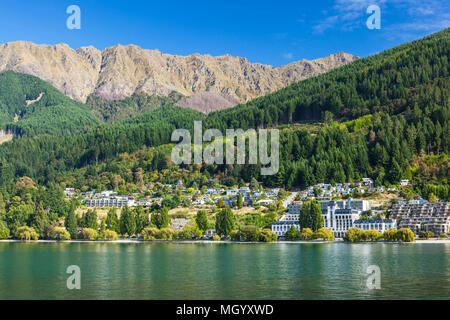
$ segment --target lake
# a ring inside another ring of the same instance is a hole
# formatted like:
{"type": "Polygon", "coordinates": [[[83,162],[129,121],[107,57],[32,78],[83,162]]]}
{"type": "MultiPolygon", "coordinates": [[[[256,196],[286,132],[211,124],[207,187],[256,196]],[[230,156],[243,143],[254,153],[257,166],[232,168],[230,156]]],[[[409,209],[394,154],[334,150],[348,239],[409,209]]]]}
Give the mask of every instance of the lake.
{"type": "Polygon", "coordinates": [[[405,244],[378,243],[374,244],[316,243],[299,244],[281,243],[265,244],[193,243],[25,243],[0,242],[0,299],[450,299],[450,244],[429,244],[425,243],[405,244]],[[81,271],[81,290],[68,290],[66,283],[69,276],[65,271],[69,265],[78,265],[81,271]],[[369,289],[367,285],[368,269],[372,265],[378,266],[380,271],[380,289],[369,289]]]}

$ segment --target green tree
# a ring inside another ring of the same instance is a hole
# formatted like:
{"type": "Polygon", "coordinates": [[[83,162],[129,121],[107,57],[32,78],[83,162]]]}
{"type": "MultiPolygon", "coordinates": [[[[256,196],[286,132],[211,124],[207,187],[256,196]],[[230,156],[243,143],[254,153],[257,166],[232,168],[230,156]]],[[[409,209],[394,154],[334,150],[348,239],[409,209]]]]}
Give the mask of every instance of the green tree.
{"type": "Polygon", "coordinates": [[[231,231],[235,230],[235,226],[234,215],[232,211],[232,210],[228,207],[223,209],[216,215],[216,221],[215,225],[216,233],[220,236],[229,236],[231,232],[231,231]]]}
{"type": "Polygon", "coordinates": [[[159,229],[167,228],[168,227],[170,223],[170,219],[168,214],[168,210],[166,207],[162,207],[161,209],[156,212],[152,213],[151,220],[152,224],[156,226],[159,229]]]}
{"type": "Polygon", "coordinates": [[[10,231],[5,221],[0,220],[0,239],[9,239],[10,235],[10,231]]]}
{"type": "Polygon", "coordinates": [[[274,233],[269,229],[262,229],[259,234],[259,241],[262,242],[273,242],[277,241],[278,238],[276,234],[274,233]]]}
{"type": "Polygon", "coordinates": [[[363,230],[360,228],[352,227],[354,228],[350,228],[345,234],[344,237],[344,241],[351,242],[359,242],[363,240],[364,238],[364,230],[363,230]]]}
{"type": "Polygon", "coordinates": [[[62,228],[58,227],[53,227],[51,228],[50,228],[48,233],[48,237],[53,240],[71,240],[71,238],[70,233],[66,230],[62,228]]]}
{"type": "Polygon", "coordinates": [[[112,208],[108,211],[106,221],[106,226],[108,230],[111,230],[117,233],[120,233],[120,222],[117,214],[117,210],[116,208],[112,208]]]}
{"type": "Polygon", "coordinates": [[[45,239],[47,236],[47,230],[50,225],[50,221],[48,217],[47,213],[43,208],[41,201],[38,205],[38,207],[34,217],[34,220],[32,226],[34,229],[38,234],[41,239],[45,239]]]}
{"type": "Polygon", "coordinates": [[[38,240],[39,238],[39,236],[37,232],[32,228],[27,226],[23,226],[18,228],[15,234],[15,238],[20,240],[24,240],[28,241],[33,240],[38,240]]]}
{"type": "Polygon", "coordinates": [[[383,234],[383,239],[386,241],[397,241],[397,229],[388,229],[390,230],[386,230],[383,234]]]}
{"type": "Polygon", "coordinates": [[[85,228],[89,228],[94,230],[98,230],[99,227],[98,222],[98,218],[96,209],[92,210],[89,209],[86,213],[85,217],[84,226],[85,228]]]}
{"type": "Polygon", "coordinates": [[[238,196],[237,203],[237,207],[240,209],[244,208],[243,207],[243,198],[241,193],[239,193],[238,196]]]}
{"type": "Polygon", "coordinates": [[[259,190],[259,184],[257,180],[258,179],[252,178],[250,184],[250,188],[252,191],[256,191],[259,190]]]}
{"type": "Polygon", "coordinates": [[[225,204],[223,199],[221,198],[219,198],[217,203],[217,207],[220,208],[225,208],[225,204]]]}
{"type": "Polygon", "coordinates": [[[321,239],[327,241],[331,241],[335,240],[335,239],[331,230],[327,228],[321,228],[314,232],[314,238],[317,239],[321,239]]]}
{"type": "Polygon", "coordinates": [[[303,228],[301,232],[301,239],[304,240],[312,240],[314,235],[314,232],[309,228],[303,228]]]}
{"type": "Polygon", "coordinates": [[[408,228],[402,228],[397,230],[396,237],[397,241],[408,242],[413,242],[415,239],[415,234],[408,228]]]}
{"type": "Polygon", "coordinates": [[[98,233],[96,230],[89,228],[83,228],[81,232],[81,238],[85,240],[97,240],[98,238],[98,233]]]}
{"type": "Polygon", "coordinates": [[[299,223],[301,228],[309,228],[315,231],[323,227],[323,218],[320,203],[315,199],[311,200],[308,200],[304,202],[301,212],[299,216],[299,223]]]}
{"type": "Polygon", "coordinates": [[[402,176],[402,171],[399,165],[395,159],[392,162],[389,172],[389,182],[391,182],[393,184],[397,184],[399,183],[402,176]]]}
{"type": "Polygon", "coordinates": [[[378,230],[372,229],[373,230],[368,230],[364,232],[364,239],[367,241],[376,241],[380,239],[381,238],[381,234],[378,230]]]}
{"type": "Polygon", "coordinates": [[[292,226],[285,234],[285,239],[289,241],[295,241],[300,240],[301,236],[301,232],[294,226],[292,226]]]}
{"type": "Polygon", "coordinates": [[[430,231],[421,231],[420,234],[421,237],[426,239],[430,238],[434,236],[434,233],[430,231]]]}
{"type": "Polygon", "coordinates": [[[104,217],[101,219],[100,228],[99,234],[100,238],[103,238],[106,230],[106,218],[104,217]]]}
{"type": "Polygon", "coordinates": [[[118,236],[116,232],[112,230],[107,230],[109,229],[105,230],[103,237],[103,240],[108,241],[113,241],[118,240],[118,236]]]}
{"type": "Polygon", "coordinates": [[[69,232],[71,239],[76,239],[78,235],[78,231],[77,218],[75,214],[74,208],[72,205],[68,214],[65,219],[65,226],[67,231],[69,232]]]}
{"type": "Polygon", "coordinates": [[[196,223],[200,230],[205,231],[208,229],[208,220],[207,215],[205,210],[200,210],[197,212],[196,219],[196,223]]]}
{"type": "Polygon", "coordinates": [[[140,206],[135,208],[136,224],[136,233],[139,234],[143,231],[142,230],[150,225],[150,221],[148,212],[147,212],[143,209],[144,208],[140,206]]]}
{"type": "Polygon", "coordinates": [[[126,235],[131,236],[132,236],[136,234],[136,219],[134,213],[128,206],[124,206],[126,207],[123,207],[120,219],[120,231],[122,235],[128,234],[126,235]]]}

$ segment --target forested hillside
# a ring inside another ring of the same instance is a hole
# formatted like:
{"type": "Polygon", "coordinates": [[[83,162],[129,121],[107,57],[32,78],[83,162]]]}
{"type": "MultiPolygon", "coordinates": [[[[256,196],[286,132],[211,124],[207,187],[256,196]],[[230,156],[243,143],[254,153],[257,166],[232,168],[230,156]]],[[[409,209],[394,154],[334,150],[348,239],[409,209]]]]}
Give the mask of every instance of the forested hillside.
{"type": "Polygon", "coordinates": [[[113,158],[124,152],[133,152],[144,146],[160,145],[169,142],[172,132],[177,128],[192,128],[194,119],[203,119],[204,115],[196,111],[179,107],[164,106],[151,113],[110,125],[101,125],[85,133],[74,136],[42,136],[18,139],[11,143],[0,146],[0,185],[8,185],[15,178],[25,176],[31,177],[41,183],[49,183],[56,180],[58,175],[73,168],[78,168],[93,163],[113,158]]]}
{"type": "MultiPolygon", "coordinates": [[[[176,128],[192,129],[194,119],[204,120],[204,126],[222,129],[233,128],[273,127],[283,124],[289,124],[307,120],[322,119],[322,127],[317,134],[301,129],[301,125],[281,132],[281,161],[280,170],[276,176],[260,176],[259,165],[215,165],[203,166],[200,170],[211,176],[217,176],[230,184],[239,179],[246,181],[256,178],[269,186],[304,187],[321,182],[351,182],[366,176],[374,178],[376,185],[397,184],[402,177],[412,179],[416,190],[425,196],[432,193],[443,199],[449,199],[448,175],[450,82],[449,78],[450,28],[438,33],[339,68],[329,73],[297,83],[277,92],[231,109],[216,112],[206,116],[192,110],[165,106],[144,115],[117,122],[112,125],[102,125],[85,133],[74,136],[51,137],[47,136],[22,139],[0,146],[1,185],[8,186],[13,179],[27,175],[41,183],[60,182],[64,173],[79,168],[108,164],[121,153],[133,153],[146,146],[156,146],[170,142],[171,133],[176,128]],[[427,163],[446,166],[439,170],[432,169],[419,172],[416,166],[418,160],[427,163]],[[439,161],[429,161],[435,155],[439,157],[439,161]],[[433,174],[433,178],[426,177],[428,173],[433,174]]],[[[126,179],[124,172],[118,172],[122,179],[126,179]]],[[[38,91],[31,98],[36,98],[38,91]]]]}
{"type": "Polygon", "coordinates": [[[91,115],[88,107],[69,98],[64,95],[48,83],[36,77],[32,76],[15,73],[11,71],[0,73],[0,129],[9,129],[22,136],[32,136],[40,134],[63,135],[71,135],[76,134],[94,126],[98,125],[99,121],[91,115]]]}
{"type": "Polygon", "coordinates": [[[130,97],[122,100],[106,100],[94,95],[89,96],[86,103],[91,109],[91,113],[100,120],[107,123],[112,123],[121,120],[135,117],[136,116],[150,112],[162,106],[175,104],[184,96],[176,92],[170,93],[166,98],[158,95],[149,95],[143,92],[134,94],[130,97]]]}
{"type": "Polygon", "coordinates": [[[333,113],[337,119],[353,119],[376,112],[383,112],[393,115],[412,109],[417,105],[421,109],[438,107],[448,108],[448,90],[450,43],[450,28],[422,39],[402,45],[367,58],[361,59],[327,73],[294,84],[271,94],[259,98],[237,107],[212,113],[208,119],[209,126],[220,128],[238,127],[242,128],[271,127],[277,124],[288,123],[305,120],[320,120],[325,110],[333,113]]]}

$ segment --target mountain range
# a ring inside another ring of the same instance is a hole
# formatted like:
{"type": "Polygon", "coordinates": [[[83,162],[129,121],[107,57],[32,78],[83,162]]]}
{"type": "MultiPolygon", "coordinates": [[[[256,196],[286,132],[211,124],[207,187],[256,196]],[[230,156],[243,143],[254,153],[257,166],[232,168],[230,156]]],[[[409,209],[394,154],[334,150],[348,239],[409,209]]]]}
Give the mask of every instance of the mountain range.
{"type": "Polygon", "coordinates": [[[250,62],[244,58],[228,55],[216,56],[195,54],[184,56],[165,54],[157,50],[146,50],[134,45],[117,45],[101,51],[91,46],[74,50],[66,44],[48,45],[41,45],[30,42],[19,41],[0,45],[0,72],[10,70],[20,73],[33,75],[47,81],[64,94],[84,104],[91,95],[108,100],[119,100],[130,97],[138,92],[165,97],[175,91],[185,96],[177,105],[194,109],[206,113],[220,109],[231,107],[275,91],[292,83],[327,72],[342,65],[355,61],[358,57],[348,53],[340,52],[323,58],[310,61],[305,59],[275,68],[273,66],[250,62]]]}

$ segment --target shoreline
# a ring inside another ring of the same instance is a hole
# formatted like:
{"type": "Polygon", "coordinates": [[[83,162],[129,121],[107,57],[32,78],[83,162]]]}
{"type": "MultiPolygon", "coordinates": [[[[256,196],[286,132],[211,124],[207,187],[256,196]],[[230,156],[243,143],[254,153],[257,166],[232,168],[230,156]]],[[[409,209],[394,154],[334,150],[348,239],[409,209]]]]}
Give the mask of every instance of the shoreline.
{"type": "Polygon", "coordinates": [[[414,244],[416,243],[421,244],[425,243],[430,244],[450,244],[450,240],[440,240],[436,239],[432,240],[416,240],[412,242],[407,242],[395,241],[391,242],[385,241],[367,241],[351,243],[342,240],[328,241],[285,241],[263,242],[250,242],[234,241],[194,240],[188,240],[184,241],[178,240],[157,240],[153,241],[145,240],[115,240],[111,241],[101,240],[64,240],[60,241],[56,240],[21,240],[10,239],[6,240],[0,240],[0,243],[77,243],[81,243],[126,244],[143,244],[162,243],[185,244],[331,244],[335,243],[348,244],[414,244]]]}

